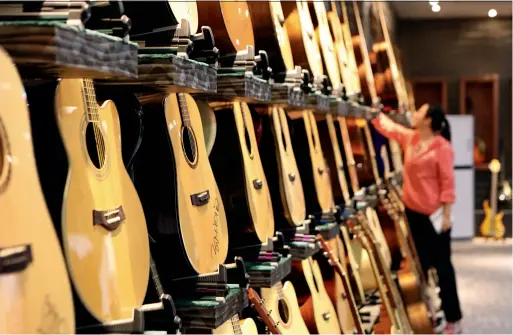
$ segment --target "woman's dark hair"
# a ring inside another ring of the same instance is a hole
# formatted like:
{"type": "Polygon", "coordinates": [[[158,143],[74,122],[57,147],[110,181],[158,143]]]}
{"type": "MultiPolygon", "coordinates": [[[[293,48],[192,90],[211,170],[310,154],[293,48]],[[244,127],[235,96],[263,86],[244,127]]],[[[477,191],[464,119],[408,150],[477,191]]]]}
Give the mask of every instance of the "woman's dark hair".
{"type": "Polygon", "coordinates": [[[442,108],[438,106],[432,105],[430,104],[425,116],[427,118],[431,118],[431,127],[434,132],[439,134],[443,137],[450,142],[451,140],[451,132],[449,123],[442,108]]]}

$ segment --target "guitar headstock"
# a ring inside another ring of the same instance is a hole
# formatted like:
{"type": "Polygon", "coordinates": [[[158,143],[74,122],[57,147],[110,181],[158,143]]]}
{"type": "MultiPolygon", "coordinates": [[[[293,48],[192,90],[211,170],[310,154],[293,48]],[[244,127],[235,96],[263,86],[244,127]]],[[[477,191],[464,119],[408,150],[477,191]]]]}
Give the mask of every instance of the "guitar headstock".
{"type": "Polygon", "coordinates": [[[273,334],[282,334],[277,327],[277,323],[272,319],[270,312],[266,308],[263,303],[262,299],[255,290],[250,286],[247,291],[248,297],[253,307],[257,312],[264,322],[269,331],[273,334]]]}
{"type": "Polygon", "coordinates": [[[488,167],[491,172],[497,174],[495,173],[499,173],[501,169],[501,164],[498,159],[494,159],[489,163],[488,167]]]}

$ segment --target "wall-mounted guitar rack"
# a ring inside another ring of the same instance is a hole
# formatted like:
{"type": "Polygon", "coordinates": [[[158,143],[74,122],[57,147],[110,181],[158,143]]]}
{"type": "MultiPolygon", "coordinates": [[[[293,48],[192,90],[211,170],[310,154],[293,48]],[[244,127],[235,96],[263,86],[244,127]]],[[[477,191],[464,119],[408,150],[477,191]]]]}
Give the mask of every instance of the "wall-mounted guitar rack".
{"type": "MultiPolygon", "coordinates": [[[[307,109],[349,117],[370,119],[377,109],[360,105],[358,97],[332,97],[325,82],[322,87],[313,87],[309,72],[298,67],[287,75],[282,83],[274,83],[266,52],[260,51],[257,55],[251,46],[244,52],[220,57],[214,43],[214,37],[209,27],[203,27],[200,34],[193,35],[189,33],[187,20],[181,22],[180,31],[168,47],[147,46],[143,41],[138,44],[98,32],[51,21],[30,21],[23,16],[11,21],[0,21],[0,43],[11,56],[24,78],[93,78],[96,84],[121,87],[140,96],[173,92],[189,92],[198,97],[216,101],[242,101],[286,107],[291,111],[307,109]],[[41,39],[30,39],[36,35],[41,39]]],[[[212,329],[218,327],[233,315],[242,311],[248,304],[247,287],[272,287],[291,272],[291,260],[301,260],[312,256],[320,251],[315,235],[320,232],[327,241],[339,235],[339,226],[350,213],[346,209],[342,212],[313,214],[300,227],[281,230],[264,244],[241,247],[231,251],[230,257],[235,260],[233,264],[220,264],[217,272],[173,280],[173,290],[160,296],[159,301],[135,308],[133,320],[121,320],[102,325],[90,325],[77,328],[79,332],[94,333],[98,332],[143,333],[146,325],[158,325],[170,332],[176,332],[182,327],[189,329],[212,329]]],[[[379,306],[379,297],[375,294],[368,297],[369,304],[359,308],[370,333],[379,315],[372,306],[379,306]]],[[[376,188],[371,186],[363,196],[354,198],[352,210],[361,210],[368,206],[374,207],[377,203],[376,188]]],[[[390,117],[407,124],[403,115],[390,113],[390,117]]]]}

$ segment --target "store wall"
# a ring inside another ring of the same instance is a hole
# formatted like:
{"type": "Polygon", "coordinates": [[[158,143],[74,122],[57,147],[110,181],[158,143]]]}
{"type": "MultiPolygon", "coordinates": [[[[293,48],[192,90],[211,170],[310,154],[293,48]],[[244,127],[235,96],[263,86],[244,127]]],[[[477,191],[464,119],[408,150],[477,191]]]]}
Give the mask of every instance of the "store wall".
{"type": "Polygon", "coordinates": [[[446,78],[448,86],[448,113],[459,113],[459,79],[464,76],[480,76],[491,73],[496,73],[500,75],[499,109],[500,134],[499,151],[505,150],[506,155],[504,165],[508,178],[511,178],[511,90],[510,85],[512,70],[512,19],[505,19],[444,20],[428,20],[420,21],[398,20],[396,30],[397,42],[402,54],[406,75],[414,77],[437,76],[446,78]]]}

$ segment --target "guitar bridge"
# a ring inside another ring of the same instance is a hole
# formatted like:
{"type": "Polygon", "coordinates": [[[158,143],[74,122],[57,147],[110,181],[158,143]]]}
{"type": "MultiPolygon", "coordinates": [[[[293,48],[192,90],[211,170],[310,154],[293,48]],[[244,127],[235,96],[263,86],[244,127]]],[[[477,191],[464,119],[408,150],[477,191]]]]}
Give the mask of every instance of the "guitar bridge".
{"type": "Polygon", "coordinates": [[[25,269],[33,262],[32,253],[30,244],[24,245],[4,248],[0,248],[0,274],[5,274],[23,271],[25,269]]]}
{"type": "Polygon", "coordinates": [[[117,208],[112,210],[93,210],[93,225],[100,225],[109,231],[113,231],[118,228],[120,224],[124,221],[126,217],[122,205],[117,208]]]}

